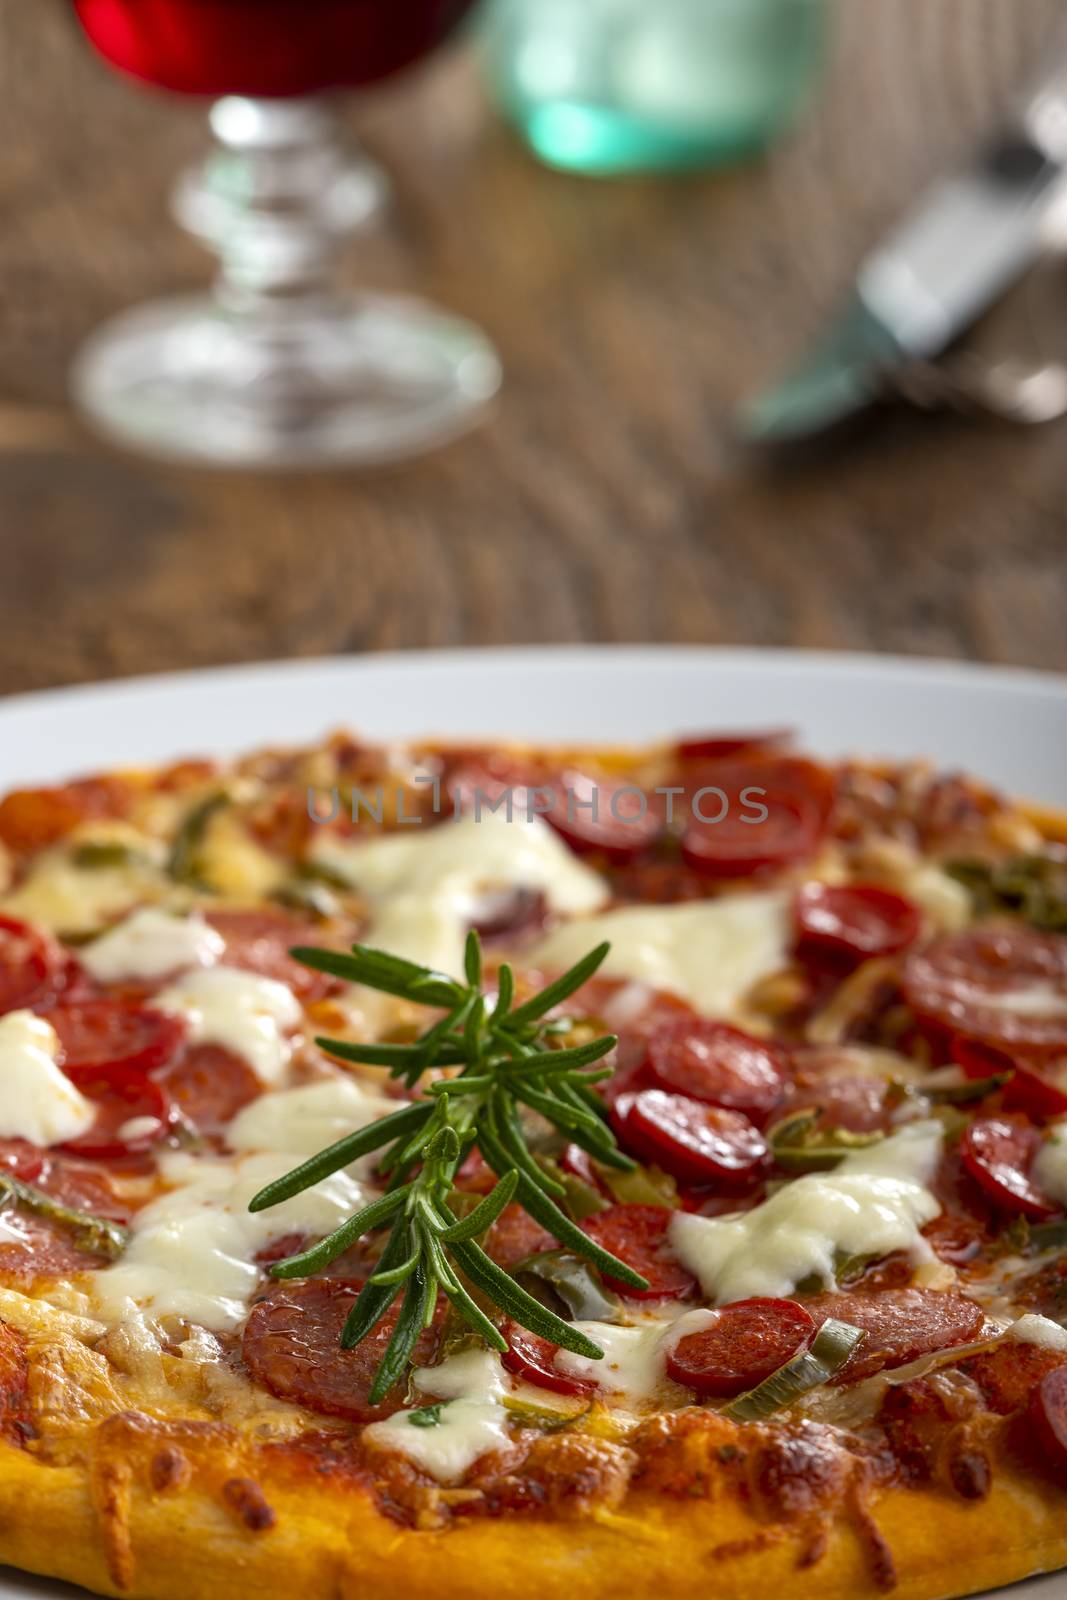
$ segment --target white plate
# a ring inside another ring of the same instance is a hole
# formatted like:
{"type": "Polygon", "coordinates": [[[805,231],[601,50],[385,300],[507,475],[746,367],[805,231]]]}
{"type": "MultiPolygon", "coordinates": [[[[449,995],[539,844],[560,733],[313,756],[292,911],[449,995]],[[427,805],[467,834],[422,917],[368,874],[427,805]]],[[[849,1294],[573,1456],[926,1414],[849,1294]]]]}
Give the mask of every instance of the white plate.
{"type": "MultiPolygon", "coordinates": [[[[346,724],[373,738],[506,736],[567,740],[638,741],[705,729],[794,726],[815,753],[934,758],[942,768],[963,768],[1015,794],[1067,807],[1067,679],[1017,671],[859,655],[735,650],[620,648],[425,653],[297,662],[166,676],[10,698],[0,705],[0,786],[44,782],[114,765],[148,763],[191,754],[225,754],[264,743],[311,742],[332,728],[346,724]]],[[[82,1591],[12,1572],[0,1574],[0,1600],[48,1600],[82,1591]]],[[[1014,1600],[1051,1600],[1067,1590],[1062,1574],[1002,1591],[1014,1600]]]]}
{"type": "Polygon", "coordinates": [[[565,739],[643,740],[687,730],[795,725],[811,748],[822,754],[929,755],[945,767],[958,766],[1033,799],[1067,804],[1067,679],[1041,674],[862,655],[701,649],[618,648],[431,652],[229,668],[12,697],[0,705],[0,784],[51,780],[114,764],[149,762],[186,754],[226,752],[274,741],[310,740],[345,723],[373,737],[508,735],[565,739]]]}

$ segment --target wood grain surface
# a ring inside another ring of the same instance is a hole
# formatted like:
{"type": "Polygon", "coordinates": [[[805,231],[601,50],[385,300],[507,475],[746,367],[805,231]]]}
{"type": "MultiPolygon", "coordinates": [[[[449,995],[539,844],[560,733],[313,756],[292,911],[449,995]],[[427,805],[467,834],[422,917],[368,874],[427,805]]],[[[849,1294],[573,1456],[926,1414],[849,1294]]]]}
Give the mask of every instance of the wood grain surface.
{"type": "MultiPolygon", "coordinates": [[[[107,314],[145,297],[206,282],[210,264],[166,217],[166,185],[204,141],[198,108],[164,101],[108,74],[80,40],[64,0],[0,1],[0,691],[227,661],[409,646],[633,640],[869,648],[1067,668],[1067,423],[1034,430],[894,414],[845,448],[783,473],[760,470],[729,445],[728,411],[815,332],[863,252],[903,205],[994,117],[1047,44],[1063,0],[839,0],[833,63],[813,114],[763,164],[684,180],[591,182],[539,169],[485,107],[471,61],[460,51],[351,112],[354,125],[396,175],[389,227],[351,254],[352,279],[418,288],[483,322],[506,360],[507,389],[489,425],[443,453],[389,473],[272,478],[166,469],[102,448],[69,412],[65,371],[77,342],[107,314]]],[[[1067,268],[1055,261],[1033,276],[981,336],[1000,355],[1067,354],[1067,268]]]]}

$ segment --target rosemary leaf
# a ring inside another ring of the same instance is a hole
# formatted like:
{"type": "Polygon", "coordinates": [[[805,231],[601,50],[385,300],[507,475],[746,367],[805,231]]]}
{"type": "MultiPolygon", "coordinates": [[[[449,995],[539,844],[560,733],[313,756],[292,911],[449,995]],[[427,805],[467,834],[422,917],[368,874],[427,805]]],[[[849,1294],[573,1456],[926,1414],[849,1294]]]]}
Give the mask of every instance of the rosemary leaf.
{"type": "Polygon", "coordinates": [[[475,1244],[465,1243],[454,1246],[454,1253],[469,1278],[488,1295],[510,1317],[531,1331],[574,1353],[593,1359],[603,1359],[603,1351],[582,1333],[550,1311],[525,1291],[475,1244]]]}
{"type": "Polygon", "coordinates": [[[604,941],[565,974],[522,1005],[509,1013],[509,1024],[512,1029],[519,1028],[537,1020],[566,1000],[585,984],[601,966],[609,951],[611,945],[604,941]]]}
{"type": "Polygon", "coordinates": [[[295,959],[316,970],[420,1004],[450,1009],[463,1001],[465,994],[460,984],[444,975],[368,946],[356,945],[348,955],[318,948],[296,947],[289,952],[295,959]]]}
{"type": "Polygon", "coordinates": [[[249,1203],[248,1211],[259,1212],[289,1199],[362,1156],[370,1153],[397,1138],[404,1136],[428,1119],[430,1108],[423,1102],[405,1107],[339,1140],[259,1191],[249,1203]]]}
{"type": "Polygon", "coordinates": [[[387,1193],[352,1216],[340,1227],[307,1250],[271,1265],[270,1275],[280,1280],[310,1276],[334,1260],[366,1233],[380,1226],[399,1210],[406,1200],[403,1189],[387,1193]]]}
{"type": "Polygon", "coordinates": [[[368,1399],[371,1405],[380,1403],[405,1370],[425,1323],[427,1297],[435,1292],[426,1274],[417,1268],[410,1280],[392,1337],[369,1390],[368,1399]]]}
{"type": "Polygon", "coordinates": [[[512,1171],[500,1179],[493,1189],[467,1217],[447,1227],[440,1237],[446,1243],[461,1243],[475,1239],[484,1234],[513,1198],[519,1181],[519,1173],[512,1171]]]}

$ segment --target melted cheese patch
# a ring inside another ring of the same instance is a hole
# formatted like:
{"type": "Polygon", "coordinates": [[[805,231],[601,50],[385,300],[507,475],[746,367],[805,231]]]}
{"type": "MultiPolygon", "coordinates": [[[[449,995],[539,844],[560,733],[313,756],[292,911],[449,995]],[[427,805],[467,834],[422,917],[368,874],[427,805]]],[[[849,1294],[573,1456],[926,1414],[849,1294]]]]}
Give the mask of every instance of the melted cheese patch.
{"type": "MultiPolygon", "coordinates": [[[[542,890],[551,910],[566,916],[583,916],[603,906],[609,894],[602,879],[575,856],[542,818],[509,821],[501,814],[489,813],[477,819],[470,817],[428,829],[418,828],[361,843],[341,841],[325,833],[315,840],[312,859],[345,878],[372,902],[372,921],[364,942],[456,977],[463,976],[463,951],[467,930],[485,892],[506,886],[542,890]]],[[[592,939],[581,947],[583,955],[596,940],[592,939]]]]}
{"type": "Polygon", "coordinates": [[[993,1009],[1006,1011],[1025,1017],[1045,1018],[1067,1016],[1067,998],[1059,987],[1050,982],[1036,981],[1031,985],[1019,990],[994,991],[980,990],[981,1003],[993,1009]]]}
{"type": "Polygon", "coordinates": [[[281,1082],[294,1050],[289,1035],[302,1021],[302,1009],[286,984],[235,968],[220,966],[189,973],[162,991],[152,1002],[161,1009],[184,1017],[195,1043],[213,1043],[225,1047],[246,1060],[264,1085],[275,1085],[281,1082]]]}
{"type": "Polygon", "coordinates": [[[703,1014],[724,1019],[736,1013],[739,1002],[756,982],[786,965],[792,937],[788,896],[776,892],[732,895],[698,904],[627,908],[563,925],[530,952],[530,961],[550,970],[567,968],[604,939],[612,945],[601,971],[610,975],[633,979],[678,995],[703,1014]]]}
{"type": "Polygon", "coordinates": [[[81,963],[93,977],[104,984],[133,980],[152,982],[192,968],[210,967],[220,960],[225,950],[225,941],[203,918],[195,914],[184,918],[155,908],[146,907],[137,911],[83,948],[80,953],[81,963]]]}
{"type": "Polygon", "coordinates": [[[142,1313],[149,1318],[180,1317],[216,1333],[233,1329],[243,1321],[250,1299],[263,1274],[254,1257],[272,1242],[289,1234],[324,1235],[334,1230],[365,1202],[362,1188],[349,1174],[340,1171],[284,1203],[260,1213],[248,1213],[248,1203],[262,1187],[293,1168],[294,1155],[265,1153],[241,1156],[231,1162],[182,1154],[165,1155],[159,1165],[170,1190],[135,1214],[129,1247],[118,1264],[91,1274],[89,1291],[94,1309],[109,1322],[124,1322],[142,1313]]]}
{"type": "Polygon", "coordinates": [[[53,1027],[27,1010],[11,1012],[0,1018],[0,1136],[21,1138],[42,1148],[78,1137],[92,1126],[97,1111],[56,1065],[61,1048],[53,1027]]]}
{"type": "Polygon", "coordinates": [[[224,806],[209,819],[204,839],[197,849],[198,872],[216,893],[235,899],[264,900],[287,879],[287,865],[281,857],[266,850],[254,839],[240,813],[224,806]]]}
{"type": "Polygon", "coordinates": [[[443,1485],[458,1482],[481,1456],[510,1444],[503,1398],[509,1386],[498,1355],[486,1350],[471,1350],[456,1355],[436,1367],[416,1369],[413,1380],[421,1395],[443,1401],[437,1421],[425,1426],[411,1420],[413,1412],[404,1409],[384,1421],[372,1424],[364,1430],[363,1441],[403,1455],[443,1485]]]}
{"type": "Polygon", "coordinates": [[[162,874],[163,848],[156,842],[117,826],[104,833],[98,829],[91,834],[79,832],[71,842],[43,852],[32,861],[28,876],[16,890],[0,899],[0,911],[54,932],[71,935],[96,932],[141,902],[159,899],[174,888],[162,874]],[[73,853],[79,843],[121,844],[130,850],[130,859],[108,865],[78,866],[73,853]]]}
{"type": "MultiPolygon", "coordinates": [[[[355,1130],[399,1109],[402,1103],[367,1090],[354,1078],[341,1076],[259,1097],[243,1109],[230,1123],[226,1135],[228,1146],[237,1151],[284,1149],[302,1157],[312,1156],[355,1130]]],[[[378,1160],[377,1152],[367,1159],[372,1167],[378,1160]]]]}
{"type": "Polygon", "coordinates": [[[1029,1313],[1016,1320],[1007,1331],[1006,1337],[1012,1340],[1029,1344],[1042,1348],[1059,1351],[1067,1351],[1067,1331],[1056,1322],[1042,1315],[1029,1313]]]}
{"type": "Polygon", "coordinates": [[[1061,1124],[1051,1130],[1050,1136],[1037,1154],[1033,1167],[1033,1176],[1040,1190],[1061,1206],[1067,1208],[1067,1125],[1061,1124]]]}
{"type": "Polygon", "coordinates": [[[751,1212],[732,1218],[711,1218],[680,1212],[673,1217],[669,1236],[681,1262],[697,1276],[705,1293],[720,1305],[756,1296],[788,1297],[805,1278],[818,1278],[827,1289],[833,1289],[838,1254],[883,1256],[902,1250],[918,1261],[930,1254],[919,1230],[941,1212],[940,1204],[927,1188],[940,1156],[943,1134],[939,1122],[910,1124],[878,1146],[849,1155],[834,1172],[809,1174],[793,1181],[751,1212]]]}
{"type": "Polygon", "coordinates": [[[573,1325],[604,1350],[603,1360],[597,1360],[560,1349],[555,1363],[563,1371],[575,1377],[596,1382],[601,1389],[612,1393],[623,1403],[636,1407],[651,1398],[662,1384],[666,1375],[666,1355],[663,1324],[656,1323],[622,1326],[596,1321],[578,1321],[573,1325]]]}

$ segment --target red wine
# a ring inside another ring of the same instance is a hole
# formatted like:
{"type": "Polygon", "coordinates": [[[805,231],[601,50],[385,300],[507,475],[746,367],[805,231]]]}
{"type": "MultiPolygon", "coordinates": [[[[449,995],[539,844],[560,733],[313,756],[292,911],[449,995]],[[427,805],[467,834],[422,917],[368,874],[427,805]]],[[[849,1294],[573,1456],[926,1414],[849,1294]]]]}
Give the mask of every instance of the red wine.
{"type": "Polygon", "coordinates": [[[364,86],[394,74],[434,50],[470,9],[475,0],[73,0],[80,22],[97,50],[114,66],[157,86],[180,93],[210,96],[233,94],[268,97],[293,97],[335,88],[364,86]]]}

